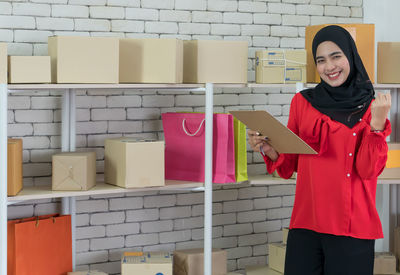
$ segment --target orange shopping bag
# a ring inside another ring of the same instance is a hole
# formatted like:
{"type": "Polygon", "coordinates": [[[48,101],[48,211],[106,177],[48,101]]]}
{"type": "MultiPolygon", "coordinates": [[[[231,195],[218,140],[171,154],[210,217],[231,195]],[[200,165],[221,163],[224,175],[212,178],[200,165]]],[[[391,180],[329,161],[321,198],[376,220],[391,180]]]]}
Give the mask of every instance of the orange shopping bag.
{"type": "Polygon", "coordinates": [[[72,271],[72,248],[71,225],[71,217],[68,215],[62,215],[56,214],[8,221],[8,258],[7,263],[8,275],[62,275],[72,271]]]}

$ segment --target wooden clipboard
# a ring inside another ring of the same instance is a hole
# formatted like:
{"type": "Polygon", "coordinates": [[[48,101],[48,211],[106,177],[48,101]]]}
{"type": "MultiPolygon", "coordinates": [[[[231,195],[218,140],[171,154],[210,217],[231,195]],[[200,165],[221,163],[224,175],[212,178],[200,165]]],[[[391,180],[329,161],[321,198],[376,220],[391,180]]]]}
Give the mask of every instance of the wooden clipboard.
{"type": "Polygon", "coordinates": [[[270,114],[265,111],[230,111],[231,114],[243,123],[250,129],[259,132],[263,136],[268,136],[268,143],[279,153],[302,154],[316,154],[318,153],[299,137],[270,114]]]}

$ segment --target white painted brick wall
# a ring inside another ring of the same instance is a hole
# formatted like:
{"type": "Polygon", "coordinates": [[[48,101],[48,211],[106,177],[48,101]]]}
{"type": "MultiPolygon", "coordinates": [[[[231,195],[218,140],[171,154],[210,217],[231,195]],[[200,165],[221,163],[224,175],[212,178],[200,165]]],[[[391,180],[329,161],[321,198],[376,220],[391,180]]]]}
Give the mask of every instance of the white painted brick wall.
{"type": "Polygon", "coordinates": [[[346,7],[334,6],[325,6],[324,11],[324,15],[328,16],[332,16],[349,17],[350,15],[350,8],[346,7]]]}
{"type": "Polygon", "coordinates": [[[52,17],[62,17],[81,18],[88,18],[89,16],[89,9],[87,6],[69,5],[52,5],[52,11],[51,9],[52,17]]]}
{"type": "Polygon", "coordinates": [[[11,3],[1,2],[0,3],[0,14],[11,14],[12,10],[12,6],[11,3]]]}
{"type": "Polygon", "coordinates": [[[258,13],[256,12],[263,13],[267,12],[267,4],[262,2],[243,1],[239,1],[238,10],[240,12],[253,12],[258,13]]]}
{"type": "MultiPolygon", "coordinates": [[[[130,37],[159,37],[187,39],[217,39],[249,41],[249,80],[255,80],[254,55],[256,50],[267,48],[304,48],[305,26],[312,24],[351,22],[362,22],[362,0],[274,0],[269,1],[179,0],[47,0],[13,1],[0,1],[0,42],[9,42],[9,53],[15,55],[47,55],[47,36],[52,35],[78,35],[130,37]]],[[[153,191],[147,192],[77,198],[77,247],[78,269],[98,269],[117,275],[120,271],[120,256],[122,251],[139,250],[145,251],[203,247],[203,234],[204,194],[200,192],[164,192],[153,191]]],[[[267,243],[281,240],[281,228],[289,224],[294,197],[295,185],[264,186],[256,187],[238,185],[225,188],[218,186],[213,193],[213,246],[228,249],[228,269],[244,272],[245,266],[251,264],[265,264],[267,260],[267,243]]],[[[149,138],[163,138],[161,118],[161,113],[169,111],[204,111],[204,95],[172,91],[101,90],[91,91],[77,91],[77,145],[80,150],[96,150],[98,177],[103,178],[104,138],[126,135],[149,138]]],[[[51,155],[60,151],[61,104],[60,93],[43,91],[9,95],[8,122],[9,136],[24,137],[24,182],[25,186],[51,184],[51,155]]],[[[216,89],[214,97],[214,111],[219,112],[242,109],[267,110],[285,124],[288,118],[290,102],[295,90],[278,88],[264,89],[259,88],[229,89],[216,89]]],[[[36,202],[10,206],[8,210],[9,218],[17,218],[60,211],[60,200],[41,200],[36,202]]],[[[265,165],[259,154],[254,154],[248,151],[249,173],[265,173],[265,165]]]]}
{"type": "Polygon", "coordinates": [[[207,6],[207,1],[205,0],[175,0],[175,9],[180,10],[206,10],[207,6]]]}
{"type": "Polygon", "coordinates": [[[164,21],[181,22],[190,22],[192,17],[193,22],[197,22],[194,19],[194,13],[192,16],[191,13],[188,11],[184,11],[164,10],[160,10],[160,15],[159,13],[160,19],[160,21],[164,21]]]}
{"type": "Polygon", "coordinates": [[[30,16],[18,16],[0,15],[0,28],[5,29],[20,29],[18,28],[27,29],[35,29],[35,18],[30,16]]]}
{"type": "Polygon", "coordinates": [[[127,8],[126,11],[126,19],[143,20],[150,20],[154,21],[159,19],[159,14],[158,10],[154,9],[133,8],[132,8],[127,8]]]}
{"type": "Polygon", "coordinates": [[[303,15],[315,15],[322,16],[324,11],[324,7],[320,5],[296,5],[296,14],[303,15]]]}

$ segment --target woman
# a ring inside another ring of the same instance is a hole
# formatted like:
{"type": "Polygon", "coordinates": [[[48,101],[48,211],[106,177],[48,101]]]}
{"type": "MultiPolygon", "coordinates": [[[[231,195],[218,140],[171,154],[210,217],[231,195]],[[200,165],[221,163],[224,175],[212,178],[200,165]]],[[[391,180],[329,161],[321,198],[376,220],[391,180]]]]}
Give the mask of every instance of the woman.
{"type": "Polygon", "coordinates": [[[297,179],[295,200],[291,219],[286,252],[285,275],[366,275],[373,274],[374,250],[374,240],[383,237],[382,228],[375,204],[377,177],[383,170],[387,159],[387,150],[386,137],[391,133],[391,127],[387,117],[390,107],[390,95],[380,94],[374,99],[374,90],[356,48],[354,41],[349,33],[341,27],[333,25],[321,29],[314,38],[312,48],[314,59],[321,81],[314,89],[307,89],[295,95],[291,104],[288,124],[289,128],[317,151],[316,155],[279,154],[266,142],[267,138],[258,135],[253,131],[248,132],[250,144],[253,150],[262,153],[270,174],[276,169],[282,178],[289,178],[296,170],[297,179]]]}

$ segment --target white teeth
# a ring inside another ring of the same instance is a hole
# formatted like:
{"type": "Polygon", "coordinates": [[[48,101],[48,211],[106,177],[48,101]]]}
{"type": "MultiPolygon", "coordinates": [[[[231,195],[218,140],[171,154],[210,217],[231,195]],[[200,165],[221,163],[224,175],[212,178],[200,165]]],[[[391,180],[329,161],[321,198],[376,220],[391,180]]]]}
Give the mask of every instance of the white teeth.
{"type": "Polygon", "coordinates": [[[339,75],[339,72],[335,72],[337,73],[329,74],[327,75],[331,78],[337,77],[335,76],[339,75]]]}

